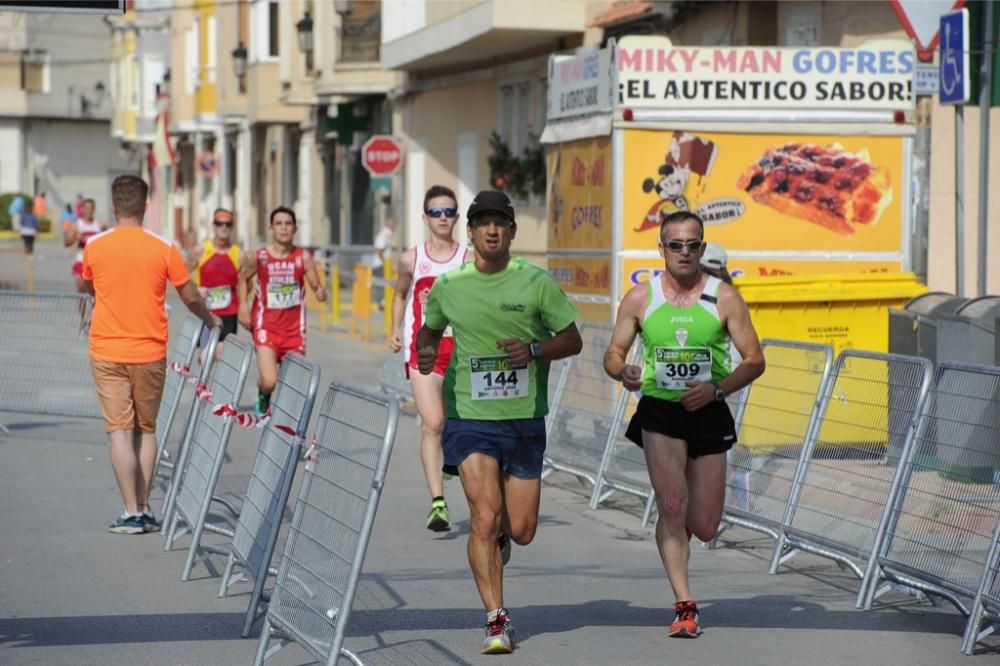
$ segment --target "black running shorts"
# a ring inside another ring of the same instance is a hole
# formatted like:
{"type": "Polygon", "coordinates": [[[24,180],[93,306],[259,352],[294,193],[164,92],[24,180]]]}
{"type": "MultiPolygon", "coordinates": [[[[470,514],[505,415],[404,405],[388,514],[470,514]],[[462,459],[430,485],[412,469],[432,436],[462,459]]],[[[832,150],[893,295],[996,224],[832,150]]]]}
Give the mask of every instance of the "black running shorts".
{"type": "Polygon", "coordinates": [[[642,447],[642,430],[686,441],[688,445],[688,457],[695,458],[706,455],[726,452],[736,444],[735,422],[726,402],[713,402],[694,412],[687,411],[680,402],[664,400],[649,396],[642,396],[626,431],[626,438],[642,447]]]}

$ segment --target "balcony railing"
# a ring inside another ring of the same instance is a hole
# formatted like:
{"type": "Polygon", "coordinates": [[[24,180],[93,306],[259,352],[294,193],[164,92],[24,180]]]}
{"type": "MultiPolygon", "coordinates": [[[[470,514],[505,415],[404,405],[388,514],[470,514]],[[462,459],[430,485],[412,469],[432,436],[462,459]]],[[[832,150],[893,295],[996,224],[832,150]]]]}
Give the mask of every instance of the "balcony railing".
{"type": "Polygon", "coordinates": [[[354,17],[349,14],[342,17],[340,36],[340,52],[339,63],[365,63],[378,62],[380,58],[380,48],[381,14],[377,12],[365,17],[354,17]]]}

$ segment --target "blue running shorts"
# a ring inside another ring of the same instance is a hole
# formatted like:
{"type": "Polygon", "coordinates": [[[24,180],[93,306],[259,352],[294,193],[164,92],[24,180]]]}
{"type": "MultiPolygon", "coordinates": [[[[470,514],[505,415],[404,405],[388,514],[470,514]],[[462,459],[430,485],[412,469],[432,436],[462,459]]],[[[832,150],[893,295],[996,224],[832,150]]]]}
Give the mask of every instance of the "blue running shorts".
{"type": "Polygon", "coordinates": [[[521,479],[535,479],[541,476],[544,452],[546,445],[545,418],[499,420],[476,420],[451,418],[446,421],[442,438],[445,471],[451,473],[472,453],[483,453],[497,460],[502,471],[521,479]]]}

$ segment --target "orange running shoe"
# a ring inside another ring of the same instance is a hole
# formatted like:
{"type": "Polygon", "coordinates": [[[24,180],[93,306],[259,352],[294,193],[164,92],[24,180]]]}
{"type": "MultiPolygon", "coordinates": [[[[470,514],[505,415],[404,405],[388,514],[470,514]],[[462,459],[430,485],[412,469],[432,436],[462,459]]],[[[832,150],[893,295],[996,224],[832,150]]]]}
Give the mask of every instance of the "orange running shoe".
{"type": "Polygon", "coordinates": [[[675,618],[668,631],[668,636],[682,638],[697,638],[702,632],[699,622],[699,613],[697,605],[694,601],[683,601],[675,603],[675,618]]]}

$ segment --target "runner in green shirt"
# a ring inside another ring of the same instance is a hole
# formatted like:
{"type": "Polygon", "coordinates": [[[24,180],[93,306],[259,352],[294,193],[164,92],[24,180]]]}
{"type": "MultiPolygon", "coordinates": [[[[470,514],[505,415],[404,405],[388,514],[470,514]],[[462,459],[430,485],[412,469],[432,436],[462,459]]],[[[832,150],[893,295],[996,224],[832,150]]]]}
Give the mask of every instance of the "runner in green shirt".
{"type": "Polygon", "coordinates": [[[548,272],[509,253],[516,232],[515,211],[507,195],[497,191],[483,191],[476,196],[467,212],[467,232],[475,251],[475,260],[436,279],[425,306],[424,325],[417,334],[417,363],[422,375],[432,372],[443,332],[451,326],[456,347],[445,376],[444,389],[447,417],[442,442],[446,467],[456,466],[469,503],[471,522],[468,549],[469,562],[488,617],[482,653],[508,653],[514,649],[514,634],[502,593],[503,566],[509,557],[510,540],[525,546],[533,540],[537,525],[545,435],[549,362],[579,353],[583,345],[575,323],[578,313],[548,272]]]}
{"type": "Polygon", "coordinates": [[[736,442],[735,425],[724,397],[748,385],[764,372],[764,357],[746,305],[734,287],[703,272],[698,262],[705,250],[703,221],[695,214],[685,211],[670,214],[662,220],[658,248],[667,270],[630,290],[620,304],[613,335],[604,358],[605,371],[630,391],[642,390],[642,397],[625,436],[643,447],[659,514],[656,530],[657,545],[675,597],[675,617],[668,631],[669,636],[695,638],[701,633],[698,610],[688,587],[689,540],[692,533],[707,542],[714,537],[722,517],[726,480],[726,453],[736,442]],[[644,368],[626,363],[635,336],[641,335],[644,348],[644,368]],[[743,360],[732,369],[730,339],[743,360]]]}

